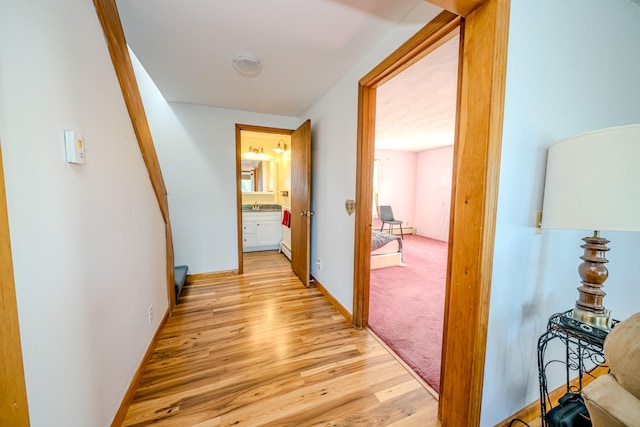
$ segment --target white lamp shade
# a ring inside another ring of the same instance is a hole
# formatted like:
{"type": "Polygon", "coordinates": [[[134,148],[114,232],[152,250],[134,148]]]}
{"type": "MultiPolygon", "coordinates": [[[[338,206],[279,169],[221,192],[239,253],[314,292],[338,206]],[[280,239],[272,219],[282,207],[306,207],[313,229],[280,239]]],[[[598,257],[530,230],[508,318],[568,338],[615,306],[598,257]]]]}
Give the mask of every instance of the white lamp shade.
{"type": "Polygon", "coordinates": [[[547,228],[586,230],[632,231],[640,231],[640,125],[630,125],[599,130],[574,136],[557,142],[549,147],[548,152],[546,177],[543,206],[542,227],[547,228]]]}

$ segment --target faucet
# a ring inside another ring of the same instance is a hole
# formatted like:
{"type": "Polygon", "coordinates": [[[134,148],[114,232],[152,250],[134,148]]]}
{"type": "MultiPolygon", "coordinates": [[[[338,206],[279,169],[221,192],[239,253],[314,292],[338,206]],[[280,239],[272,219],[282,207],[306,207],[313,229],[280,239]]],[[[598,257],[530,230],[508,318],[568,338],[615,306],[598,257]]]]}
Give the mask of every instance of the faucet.
{"type": "Polygon", "coordinates": [[[252,210],[259,210],[259,204],[258,206],[257,201],[254,201],[254,203],[252,207],[252,210]]]}

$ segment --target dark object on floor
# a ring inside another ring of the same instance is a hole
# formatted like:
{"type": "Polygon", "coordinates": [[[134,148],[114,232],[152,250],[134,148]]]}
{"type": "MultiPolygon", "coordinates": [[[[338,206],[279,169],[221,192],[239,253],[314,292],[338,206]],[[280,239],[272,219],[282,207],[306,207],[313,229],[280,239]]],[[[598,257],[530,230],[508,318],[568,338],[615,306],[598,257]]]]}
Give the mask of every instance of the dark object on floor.
{"type": "Polygon", "coordinates": [[[550,410],[547,414],[546,419],[548,427],[590,427],[592,426],[586,406],[580,394],[568,392],[558,400],[558,405],[550,410]]]}
{"type": "Polygon", "coordinates": [[[176,266],[174,275],[175,285],[176,304],[178,303],[178,299],[182,289],[186,280],[187,272],[189,267],[185,265],[180,266],[176,266]]]}

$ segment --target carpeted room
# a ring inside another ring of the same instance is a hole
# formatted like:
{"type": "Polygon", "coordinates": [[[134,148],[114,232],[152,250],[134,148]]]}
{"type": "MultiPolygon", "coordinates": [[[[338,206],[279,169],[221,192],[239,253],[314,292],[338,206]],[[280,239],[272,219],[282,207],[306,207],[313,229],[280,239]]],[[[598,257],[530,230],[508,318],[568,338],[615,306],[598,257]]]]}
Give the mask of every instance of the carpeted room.
{"type": "Polygon", "coordinates": [[[393,266],[371,270],[370,285],[369,327],[408,365],[431,387],[438,393],[440,382],[440,366],[442,342],[445,285],[448,243],[417,235],[405,235],[403,241],[404,266],[393,266]]]}
{"type": "MultiPolygon", "coordinates": [[[[409,152],[386,150],[376,150],[378,174],[377,199],[380,205],[387,203],[393,206],[394,217],[403,221],[403,229],[408,232],[402,240],[403,266],[392,266],[372,269],[370,274],[368,326],[383,341],[437,393],[440,388],[440,370],[447,260],[453,147],[449,146],[418,152],[409,152]]],[[[373,221],[373,228],[380,231],[382,224],[377,216],[373,221]]],[[[400,232],[396,225],[393,234],[400,232]]],[[[385,226],[383,231],[388,232],[389,228],[385,226]]]]}

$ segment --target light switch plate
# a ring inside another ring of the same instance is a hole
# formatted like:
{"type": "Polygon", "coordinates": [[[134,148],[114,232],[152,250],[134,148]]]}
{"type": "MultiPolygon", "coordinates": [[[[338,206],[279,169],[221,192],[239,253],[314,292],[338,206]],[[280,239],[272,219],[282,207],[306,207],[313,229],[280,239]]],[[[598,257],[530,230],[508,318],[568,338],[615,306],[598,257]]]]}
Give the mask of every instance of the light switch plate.
{"type": "Polygon", "coordinates": [[[66,158],[67,162],[77,164],[84,164],[84,142],[83,137],[81,133],[70,130],[65,130],[64,133],[65,142],[66,158]]]}

